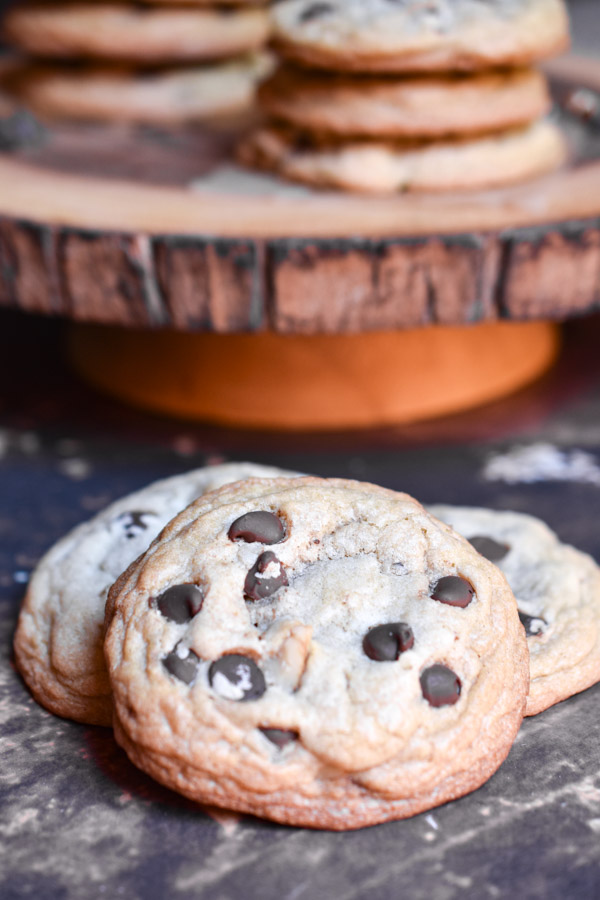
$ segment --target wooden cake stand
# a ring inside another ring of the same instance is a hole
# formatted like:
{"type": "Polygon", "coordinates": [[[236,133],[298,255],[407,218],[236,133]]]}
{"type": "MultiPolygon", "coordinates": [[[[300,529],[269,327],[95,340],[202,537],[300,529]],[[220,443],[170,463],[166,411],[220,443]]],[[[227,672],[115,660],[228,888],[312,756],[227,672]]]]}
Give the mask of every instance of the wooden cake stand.
{"type": "Polygon", "coordinates": [[[549,367],[557,351],[557,321],[593,310],[600,299],[600,128],[564,111],[565,100],[576,87],[600,91],[600,62],[565,56],[549,69],[572,149],[570,165],[556,174],[506,189],[448,195],[368,196],[318,192],[238,168],[231,153],[239,132],[232,124],[170,132],[120,126],[50,126],[45,143],[0,156],[0,304],[38,313],[64,315],[80,324],[71,336],[71,356],[78,370],[94,384],[131,402],[158,411],[230,424],[293,428],[333,428],[397,423],[464,409],[518,389],[549,367]]]}

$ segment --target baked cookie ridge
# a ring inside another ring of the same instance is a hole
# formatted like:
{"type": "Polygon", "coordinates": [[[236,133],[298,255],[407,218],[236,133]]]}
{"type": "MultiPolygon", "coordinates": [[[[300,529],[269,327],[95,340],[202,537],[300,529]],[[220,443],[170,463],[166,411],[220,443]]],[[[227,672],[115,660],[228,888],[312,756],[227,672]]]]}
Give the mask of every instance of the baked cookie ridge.
{"type": "Polygon", "coordinates": [[[509,587],[499,571],[410,497],[370,485],[336,479],[303,478],[241,483],[200,499],[174,520],[149,549],[113,586],[107,606],[106,658],[115,699],[115,734],[136,764],[163,783],[193,799],[309,827],[346,829],[411,815],[479,787],[505,759],[521,721],[528,681],[528,661],[525,637],[509,587]]]}

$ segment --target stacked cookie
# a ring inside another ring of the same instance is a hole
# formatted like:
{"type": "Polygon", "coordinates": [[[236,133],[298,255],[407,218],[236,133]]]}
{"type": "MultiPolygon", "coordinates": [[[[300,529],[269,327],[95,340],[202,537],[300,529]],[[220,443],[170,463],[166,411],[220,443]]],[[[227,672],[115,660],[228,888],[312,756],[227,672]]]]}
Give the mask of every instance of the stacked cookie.
{"type": "Polygon", "coordinates": [[[237,0],[215,3],[205,0],[146,0],[147,3],[57,0],[51,3],[27,2],[16,4],[7,14],[2,27],[6,41],[31,58],[12,77],[9,85],[21,101],[42,117],[108,121],[126,121],[167,125],[237,112],[252,103],[257,83],[270,69],[270,60],[262,50],[269,36],[269,15],[261,0],[237,0]]]}
{"type": "Polygon", "coordinates": [[[343,830],[409,816],[474,790],[493,774],[509,752],[524,713],[530,716],[600,680],[600,569],[588,556],[561,544],[542,522],[521,514],[446,507],[427,511],[409,496],[361,482],[304,477],[247,463],[200,470],[160,482],[119,501],[60,541],[38,565],[25,598],[15,639],[16,662],[37,700],[58,714],[87,722],[114,725],[116,738],[136,764],[161,782],[195,800],[298,825],[343,830]]]}
{"type": "Polygon", "coordinates": [[[557,127],[544,118],[550,105],[546,80],[531,65],[564,49],[568,41],[568,23],[563,0],[407,0],[391,3],[387,0],[284,0],[273,9],[275,45],[284,63],[260,90],[260,103],[272,120],[243,143],[240,153],[242,161],[309,184],[360,191],[445,190],[488,187],[518,181],[554,169],[565,160],[565,144],[557,127]]]}

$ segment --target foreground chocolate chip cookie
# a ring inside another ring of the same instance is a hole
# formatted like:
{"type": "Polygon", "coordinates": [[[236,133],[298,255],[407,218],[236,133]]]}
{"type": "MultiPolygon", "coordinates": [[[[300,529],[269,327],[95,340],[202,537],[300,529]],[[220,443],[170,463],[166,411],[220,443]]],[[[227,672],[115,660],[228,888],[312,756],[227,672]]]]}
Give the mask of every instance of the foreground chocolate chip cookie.
{"type": "Polygon", "coordinates": [[[112,718],[111,692],[102,651],[104,610],[108,589],[117,577],[150,543],[173,516],[199,496],[228,482],[249,477],[282,475],[281,470],[244,463],[234,463],[197,470],[157,482],[142,490],[118,500],[92,519],[74,529],[49,550],[39,563],[31,579],[22,607],[14,642],[17,666],[38,702],[59,715],[92,724],[110,725],[112,718]]]}
{"type": "Polygon", "coordinates": [[[137,122],[164,125],[177,124],[235,112],[250,106],[253,101],[257,84],[270,71],[271,61],[267,55],[255,53],[232,60],[202,66],[144,71],[115,66],[88,66],[79,68],[53,65],[26,65],[10,79],[10,88],[22,103],[44,117],[84,120],[137,122]]]}
{"type": "Polygon", "coordinates": [[[522,181],[556,169],[566,159],[566,143],[560,131],[551,121],[542,120],[524,128],[482,136],[426,142],[312,137],[285,126],[264,126],[249,135],[239,147],[239,159],[244,164],[275,172],[285,177],[318,187],[377,193],[432,191],[475,190],[522,181]]]}
{"type": "Polygon", "coordinates": [[[268,12],[263,9],[225,9],[201,7],[163,8],[130,3],[78,3],[58,2],[51,5],[38,2],[17,3],[5,16],[3,30],[7,41],[34,55],[55,58],[94,58],[152,63],[215,59],[261,48],[268,38],[270,27],[268,12]]]}
{"type": "Polygon", "coordinates": [[[412,497],[357,482],[303,478],[252,481],[225,487],[195,502],[169,524],[158,540],[112,587],[107,605],[106,655],[115,701],[115,735],[134,762],[163,783],[193,799],[297,825],[343,830],[408,816],[475,789],[493,773],[506,756],[520,723],[528,684],[526,640],[513,597],[502,574],[453,531],[429,516],[412,497]]]}
{"type": "Polygon", "coordinates": [[[381,138],[399,136],[435,137],[451,134],[469,134],[512,127],[532,121],[546,114],[551,105],[544,75],[532,69],[498,71],[466,76],[453,74],[400,78],[372,77],[320,73],[287,65],[280,67],[259,90],[260,105],[269,114],[302,129],[354,137],[363,135],[381,138]]]}
{"type": "Polygon", "coordinates": [[[326,69],[369,72],[466,71],[500,66],[521,65],[561,52],[568,44],[568,22],[563,0],[419,0],[286,0],[273,6],[274,30],[277,48],[283,55],[307,65],[326,69]]]}
{"type": "Polygon", "coordinates": [[[591,557],[559,541],[556,535],[540,520],[521,513],[447,506],[432,506],[430,511],[470,540],[475,549],[498,566],[504,572],[517,600],[520,617],[526,630],[530,656],[530,686],[525,715],[534,715],[584,689],[600,680],[600,569],[591,557]]]}

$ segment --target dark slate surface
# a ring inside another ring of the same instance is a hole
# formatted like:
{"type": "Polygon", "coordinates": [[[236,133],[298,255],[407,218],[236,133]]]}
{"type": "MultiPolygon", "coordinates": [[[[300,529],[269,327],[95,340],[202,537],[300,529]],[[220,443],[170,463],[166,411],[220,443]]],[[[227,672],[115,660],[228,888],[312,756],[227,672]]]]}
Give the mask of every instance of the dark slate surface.
{"type": "Polygon", "coordinates": [[[520,509],[543,517],[565,539],[600,558],[600,404],[599,322],[593,320],[568,327],[564,354],[553,374],[510,400],[435,424],[382,432],[295,437],[263,435],[183,425],[125,410],[75,383],[60,359],[60,325],[7,314],[0,317],[0,337],[7,338],[0,354],[0,752],[0,895],[4,900],[86,898],[249,900],[390,900],[442,900],[492,898],[575,900],[600,897],[600,685],[526,721],[506,762],[488,783],[471,795],[413,819],[342,834],[286,828],[247,817],[209,813],[155,784],[131,765],[106,729],[86,727],[56,718],[35,704],[11,663],[11,640],[27,576],[44,550],[68,529],[113,499],[156,478],[220,459],[251,459],[328,475],[357,477],[409,491],[425,502],[441,501],[520,509]],[[513,485],[483,478],[483,466],[498,451],[550,441],[568,458],[574,450],[585,450],[590,471],[587,482],[547,481],[513,485]]]}

